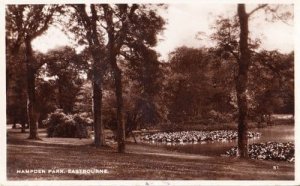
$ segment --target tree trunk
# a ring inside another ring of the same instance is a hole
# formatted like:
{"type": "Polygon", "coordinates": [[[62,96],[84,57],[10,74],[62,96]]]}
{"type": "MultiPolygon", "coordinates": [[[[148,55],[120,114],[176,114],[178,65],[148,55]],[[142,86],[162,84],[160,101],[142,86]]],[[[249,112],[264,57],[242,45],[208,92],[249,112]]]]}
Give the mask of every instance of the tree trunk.
{"type": "Polygon", "coordinates": [[[245,9],[245,4],[238,4],[238,14],[240,25],[240,57],[238,62],[239,68],[236,83],[236,87],[238,107],[239,114],[238,121],[238,156],[242,158],[248,158],[248,137],[247,133],[248,133],[247,115],[248,109],[246,91],[247,91],[248,75],[248,71],[250,63],[250,52],[248,46],[248,16],[245,9]]]}
{"type": "Polygon", "coordinates": [[[21,133],[25,133],[25,126],[26,128],[25,123],[26,122],[22,121],[21,126],[22,124],[21,133]]]}
{"type": "Polygon", "coordinates": [[[130,10],[130,12],[127,12],[128,5],[126,4],[118,8],[122,9],[121,19],[122,27],[115,31],[116,25],[114,22],[114,15],[116,12],[107,4],[102,5],[104,12],[104,16],[106,23],[106,27],[108,38],[108,42],[107,47],[109,58],[109,62],[113,70],[115,85],[115,92],[117,104],[117,134],[118,148],[118,152],[121,153],[125,152],[125,126],[123,109],[122,80],[122,73],[119,67],[118,67],[116,58],[119,53],[120,55],[120,50],[124,43],[127,33],[128,25],[127,18],[130,19],[132,18],[134,12],[138,7],[137,5],[133,5],[130,10]]]}
{"type": "Polygon", "coordinates": [[[115,85],[115,92],[117,104],[117,132],[118,152],[120,153],[124,153],[125,151],[125,125],[123,113],[123,105],[122,84],[122,73],[117,64],[117,58],[116,60],[117,55],[120,51],[120,49],[122,45],[122,43],[116,43],[115,32],[113,22],[113,12],[109,9],[108,5],[103,5],[105,18],[106,19],[108,38],[108,42],[107,46],[108,48],[109,62],[113,70],[115,85]]]}
{"type": "Polygon", "coordinates": [[[112,56],[111,61],[110,61],[113,68],[114,73],[115,87],[115,91],[117,102],[117,133],[118,151],[120,153],[124,153],[125,151],[125,127],[123,111],[123,104],[122,85],[122,76],[121,71],[117,65],[115,56],[112,56]]]}
{"type": "Polygon", "coordinates": [[[26,38],[25,43],[26,47],[25,52],[26,57],[25,59],[27,71],[27,110],[29,127],[30,131],[29,139],[39,139],[37,129],[38,129],[37,116],[37,107],[35,91],[35,70],[33,66],[34,60],[35,60],[33,54],[31,43],[31,39],[26,38]]]}
{"type": "Polygon", "coordinates": [[[100,58],[98,58],[96,53],[93,54],[94,61],[93,68],[93,78],[92,82],[93,90],[93,105],[94,125],[94,133],[95,137],[94,141],[95,145],[97,148],[105,145],[105,140],[104,129],[102,121],[102,77],[103,74],[100,68],[100,58]]]}

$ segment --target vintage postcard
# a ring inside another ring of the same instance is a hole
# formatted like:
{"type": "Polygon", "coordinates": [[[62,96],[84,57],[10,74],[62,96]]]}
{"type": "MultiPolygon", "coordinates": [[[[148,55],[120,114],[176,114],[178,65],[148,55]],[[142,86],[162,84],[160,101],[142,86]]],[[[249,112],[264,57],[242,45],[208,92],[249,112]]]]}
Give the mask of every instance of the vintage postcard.
{"type": "Polygon", "coordinates": [[[1,37],[2,103],[1,158],[3,164],[1,170],[1,185],[47,185],[54,184],[91,185],[229,185],[300,185],[296,170],[299,166],[297,151],[299,131],[297,124],[297,105],[295,99],[297,92],[297,54],[299,23],[299,4],[294,1],[255,1],[248,5],[246,1],[133,1],[69,1],[1,1],[1,37]]]}

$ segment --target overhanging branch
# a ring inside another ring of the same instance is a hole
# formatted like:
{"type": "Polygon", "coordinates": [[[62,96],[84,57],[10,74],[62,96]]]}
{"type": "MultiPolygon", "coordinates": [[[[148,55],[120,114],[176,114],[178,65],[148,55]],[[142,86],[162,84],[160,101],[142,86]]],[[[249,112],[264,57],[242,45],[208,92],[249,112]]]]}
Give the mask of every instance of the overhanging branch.
{"type": "Polygon", "coordinates": [[[248,18],[250,16],[255,12],[261,9],[266,7],[267,6],[269,5],[267,4],[263,4],[261,5],[260,5],[254,9],[249,13],[248,14],[248,18]]]}

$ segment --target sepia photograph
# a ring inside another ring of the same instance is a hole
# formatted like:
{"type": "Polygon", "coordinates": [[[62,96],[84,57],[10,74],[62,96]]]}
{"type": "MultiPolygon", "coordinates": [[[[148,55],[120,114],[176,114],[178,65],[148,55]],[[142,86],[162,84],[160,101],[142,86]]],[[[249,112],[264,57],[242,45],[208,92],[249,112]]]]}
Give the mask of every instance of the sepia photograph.
{"type": "MultiPolygon", "coordinates": [[[[4,130],[6,138],[5,157],[6,167],[5,172],[7,183],[29,181],[95,180],[99,182],[112,180],[162,180],[171,185],[175,181],[198,181],[213,180],[236,181],[296,181],[295,167],[295,95],[294,58],[295,28],[294,13],[295,3],[274,4],[254,3],[250,4],[225,2],[215,3],[146,3],[106,3],[53,3],[49,4],[11,3],[7,1],[4,5],[5,70],[6,112],[2,114],[6,122],[4,130]]],[[[157,185],[146,182],[141,185],[157,185]]],[[[123,181],[118,185],[127,183],[123,181]]]]}

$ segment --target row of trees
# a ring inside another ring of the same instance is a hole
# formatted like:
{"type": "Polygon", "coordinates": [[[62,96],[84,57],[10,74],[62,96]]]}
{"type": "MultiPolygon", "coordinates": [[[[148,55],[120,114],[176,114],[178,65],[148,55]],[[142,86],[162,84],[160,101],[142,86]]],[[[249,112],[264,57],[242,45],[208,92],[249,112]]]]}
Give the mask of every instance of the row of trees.
{"type": "MultiPolygon", "coordinates": [[[[131,5],[123,4],[114,5],[102,4],[98,5],[92,4],[88,7],[84,4],[79,5],[8,5],[6,14],[7,30],[6,36],[7,44],[8,64],[16,63],[17,59],[9,59],[18,56],[22,56],[19,49],[24,45],[24,59],[26,71],[26,78],[28,105],[28,121],[30,128],[30,139],[38,139],[37,128],[37,119],[39,116],[39,105],[36,98],[36,80],[38,72],[43,65],[49,62],[50,75],[53,71],[58,78],[57,80],[58,86],[67,81],[68,74],[64,73],[57,73],[57,70],[62,71],[64,61],[68,63],[71,60],[76,63],[76,59],[67,58],[70,57],[79,59],[84,56],[68,55],[65,59],[60,55],[50,54],[52,59],[38,58],[32,49],[32,41],[41,35],[48,29],[51,24],[58,23],[62,24],[64,28],[68,28],[68,32],[72,33],[79,44],[87,45],[86,56],[86,60],[91,62],[89,75],[91,76],[93,93],[93,111],[95,138],[95,145],[98,147],[105,144],[103,131],[102,116],[102,108],[103,86],[105,75],[109,71],[114,80],[117,109],[116,113],[118,130],[118,151],[123,153],[125,148],[124,141],[125,136],[123,111],[122,74],[120,67],[116,60],[130,61],[133,56],[138,60],[145,62],[142,58],[147,58],[152,46],[157,43],[156,35],[161,31],[164,24],[163,19],[154,12],[155,6],[139,5],[135,4],[131,5]],[[60,60],[55,64],[50,62],[52,60],[60,60]],[[59,19],[60,14],[69,15],[62,17],[59,19]]],[[[65,89],[70,88],[64,84],[58,88],[60,94],[59,101],[64,110],[68,112],[72,111],[72,105],[64,104],[65,100],[75,96],[71,95],[64,96],[65,89]]],[[[71,81],[71,89],[74,88],[74,82],[71,81]]],[[[75,71],[80,68],[74,67],[75,71]]],[[[77,85],[81,82],[75,82],[77,85]]],[[[10,73],[7,73],[9,78],[10,73]]]]}
{"type": "Polygon", "coordinates": [[[157,12],[157,8],[167,8],[161,5],[123,4],[112,5],[104,4],[94,4],[88,5],[79,4],[77,5],[8,5],[6,12],[7,69],[8,105],[8,116],[14,119],[13,122],[30,123],[30,139],[38,139],[37,127],[46,116],[57,108],[62,109],[65,114],[84,113],[88,117],[93,117],[95,137],[95,146],[99,147],[105,145],[104,128],[109,127],[117,130],[118,152],[125,152],[125,135],[139,125],[148,126],[164,122],[180,123],[195,122],[206,123],[214,116],[218,115],[222,119],[214,122],[225,122],[238,120],[239,137],[238,144],[241,157],[247,157],[247,120],[261,118],[266,114],[276,113],[293,113],[293,66],[294,54],[282,54],[277,51],[258,51],[258,40],[249,40],[248,32],[248,19],[255,12],[262,9],[275,10],[266,5],[260,5],[250,13],[246,13],[244,4],[238,5],[238,16],[232,19],[219,18],[216,22],[215,33],[210,36],[218,44],[214,48],[195,48],[181,47],[170,53],[169,61],[165,62],[159,61],[157,52],[151,48],[157,44],[157,36],[163,29],[165,21],[157,12]],[[84,50],[79,53],[70,47],[63,47],[50,51],[45,55],[32,50],[32,41],[44,33],[52,25],[56,25],[61,28],[80,45],[86,46],[84,50]]]}

